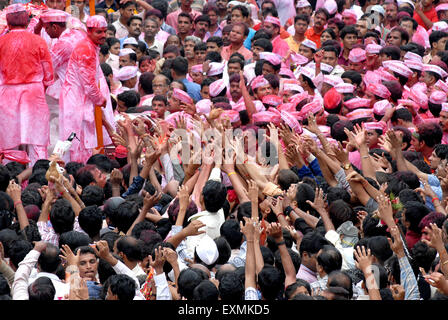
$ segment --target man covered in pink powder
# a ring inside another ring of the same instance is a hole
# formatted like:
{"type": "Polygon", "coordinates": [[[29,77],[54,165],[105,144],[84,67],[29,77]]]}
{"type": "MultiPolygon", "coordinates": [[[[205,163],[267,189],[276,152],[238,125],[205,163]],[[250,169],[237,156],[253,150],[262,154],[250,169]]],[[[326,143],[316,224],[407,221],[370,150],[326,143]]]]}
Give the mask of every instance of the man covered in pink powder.
{"type": "MultiPolygon", "coordinates": [[[[103,120],[114,127],[114,121],[109,89],[105,78],[100,67],[98,54],[99,50],[99,46],[105,42],[106,38],[107,23],[104,17],[96,15],[89,17],[86,23],[87,29],[87,38],[77,44],[72,53],[68,63],[65,80],[62,89],[60,99],[59,130],[59,134],[62,139],[66,138],[74,131],[80,140],[74,140],[70,152],[70,161],[74,161],[85,162],[92,154],[92,150],[97,147],[97,139],[95,123],[94,109],[96,105],[103,107],[103,120]]],[[[112,142],[104,127],[103,129],[104,145],[112,144],[112,142]]]]}
{"type": "Polygon", "coordinates": [[[8,7],[6,16],[9,32],[0,38],[0,107],[2,115],[0,119],[0,149],[21,149],[27,152],[32,165],[39,159],[47,159],[47,147],[49,143],[49,111],[45,96],[45,89],[53,83],[53,70],[51,58],[46,42],[39,36],[26,31],[29,19],[28,14],[23,5],[15,4],[8,7]]]}

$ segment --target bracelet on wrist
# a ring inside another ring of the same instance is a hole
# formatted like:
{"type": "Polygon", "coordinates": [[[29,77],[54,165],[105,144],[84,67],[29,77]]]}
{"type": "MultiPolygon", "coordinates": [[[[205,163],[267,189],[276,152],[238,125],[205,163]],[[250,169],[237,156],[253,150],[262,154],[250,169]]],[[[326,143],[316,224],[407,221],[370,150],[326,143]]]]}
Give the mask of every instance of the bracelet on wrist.
{"type": "Polygon", "coordinates": [[[289,216],[291,212],[292,210],[293,212],[293,208],[291,206],[287,206],[284,211],[285,216],[289,216]]]}
{"type": "Polygon", "coordinates": [[[440,201],[438,197],[433,197],[431,200],[432,204],[433,203],[437,200],[438,201],[440,201]]]}
{"type": "Polygon", "coordinates": [[[284,245],[285,245],[285,241],[283,240],[279,242],[276,242],[277,246],[284,245]]]}
{"type": "Polygon", "coordinates": [[[15,207],[20,204],[22,204],[22,201],[20,200],[15,202],[14,203],[14,207],[15,207]]]}

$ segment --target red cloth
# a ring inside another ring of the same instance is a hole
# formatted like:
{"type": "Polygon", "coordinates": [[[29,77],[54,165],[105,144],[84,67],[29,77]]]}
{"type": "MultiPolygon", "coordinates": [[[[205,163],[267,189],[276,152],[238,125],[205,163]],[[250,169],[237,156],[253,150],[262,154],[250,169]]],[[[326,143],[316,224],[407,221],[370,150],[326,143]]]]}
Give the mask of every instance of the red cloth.
{"type": "MultiPolygon", "coordinates": [[[[423,12],[428,19],[433,22],[435,22],[439,21],[437,15],[437,13],[434,7],[430,10],[425,12],[423,12]]],[[[414,13],[413,17],[417,22],[418,24],[428,30],[428,29],[419,15],[415,12],[414,13]]]]}
{"type": "Polygon", "coordinates": [[[46,147],[49,142],[49,112],[44,93],[44,87],[53,83],[53,71],[50,54],[46,43],[42,38],[23,29],[16,29],[1,37],[0,38],[0,110],[2,115],[0,119],[0,149],[11,149],[23,144],[28,144],[46,147]]]}
{"type": "Polygon", "coordinates": [[[285,57],[289,51],[289,46],[285,40],[281,39],[281,38],[279,35],[272,40],[273,50],[272,52],[277,54],[281,56],[281,57],[285,57]]]}
{"type": "Polygon", "coordinates": [[[406,233],[405,237],[407,245],[409,250],[411,250],[416,243],[421,240],[421,235],[413,231],[409,230],[406,233]]]}

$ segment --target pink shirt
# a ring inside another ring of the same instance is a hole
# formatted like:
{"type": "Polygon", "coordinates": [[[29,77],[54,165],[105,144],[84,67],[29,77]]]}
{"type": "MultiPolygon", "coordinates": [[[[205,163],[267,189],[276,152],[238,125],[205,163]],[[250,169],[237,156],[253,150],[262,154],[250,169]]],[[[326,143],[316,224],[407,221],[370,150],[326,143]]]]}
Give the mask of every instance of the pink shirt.
{"type": "Polygon", "coordinates": [[[277,54],[283,57],[285,57],[290,49],[289,46],[285,40],[281,39],[281,38],[279,35],[272,40],[273,50],[272,52],[277,54]]]}
{"type": "MultiPolygon", "coordinates": [[[[166,19],[166,24],[170,25],[171,26],[178,32],[177,26],[178,24],[178,17],[179,15],[182,11],[182,9],[179,9],[169,14],[168,15],[166,19]]],[[[197,11],[193,10],[190,10],[192,11],[188,13],[192,16],[193,20],[194,21],[197,17],[201,15],[201,13],[197,11]]]]}

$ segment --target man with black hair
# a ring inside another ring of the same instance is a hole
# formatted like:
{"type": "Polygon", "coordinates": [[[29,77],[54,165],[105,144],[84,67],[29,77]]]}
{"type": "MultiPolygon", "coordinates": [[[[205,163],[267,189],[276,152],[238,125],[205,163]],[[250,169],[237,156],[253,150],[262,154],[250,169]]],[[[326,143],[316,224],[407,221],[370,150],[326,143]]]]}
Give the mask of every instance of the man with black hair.
{"type": "MultiPolygon", "coordinates": [[[[320,36],[321,36],[325,26],[330,16],[328,12],[325,8],[320,8],[318,9],[317,9],[314,15],[314,22],[313,27],[310,28],[306,31],[305,36],[306,38],[311,40],[316,43],[317,46],[320,47],[320,36]]],[[[344,39],[341,35],[341,39],[344,40],[344,39]]]]}
{"type": "Polygon", "coordinates": [[[204,14],[199,16],[194,20],[194,30],[193,35],[201,39],[201,41],[206,41],[208,37],[205,36],[207,35],[210,25],[210,19],[208,15],[204,14]]]}
{"type": "Polygon", "coordinates": [[[161,57],[163,54],[164,43],[158,39],[156,37],[159,30],[159,26],[158,22],[154,19],[150,17],[149,17],[144,20],[143,26],[144,36],[144,41],[148,49],[150,49],[154,50],[158,52],[161,57]]]}
{"type": "Polygon", "coordinates": [[[191,17],[193,21],[192,22],[198,17],[201,15],[201,12],[195,10],[191,8],[192,0],[180,0],[180,7],[179,9],[168,14],[166,18],[166,23],[172,27],[176,30],[177,33],[178,29],[178,18],[181,13],[187,14],[191,17]]]}
{"type": "Polygon", "coordinates": [[[125,264],[134,274],[137,278],[140,275],[146,275],[146,274],[141,267],[139,263],[143,260],[142,253],[143,242],[131,236],[124,236],[117,241],[114,249],[115,253],[119,255],[123,260],[125,264]]]}
{"type": "Polygon", "coordinates": [[[120,2],[119,7],[120,17],[112,24],[116,29],[116,38],[120,39],[125,37],[128,36],[129,32],[128,27],[127,28],[129,19],[133,16],[135,11],[136,11],[136,3],[133,1],[127,1],[129,2],[121,3],[120,2]]]}
{"type": "Polygon", "coordinates": [[[340,39],[342,40],[343,48],[340,55],[338,59],[338,64],[342,66],[348,66],[349,62],[348,57],[349,59],[349,54],[353,47],[357,42],[358,38],[358,33],[355,26],[351,25],[352,26],[345,26],[340,32],[340,39]]]}
{"type": "Polygon", "coordinates": [[[174,80],[179,80],[184,84],[187,89],[187,93],[194,99],[192,100],[198,101],[202,99],[200,92],[201,88],[199,85],[186,79],[186,76],[188,72],[188,62],[185,58],[181,57],[176,57],[173,61],[171,68],[171,75],[174,80]]]}
{"type": "Polygon", "coordinates": [[[82,209],[79,215],[78,221],[81,228],[84,232],[86,232],[93,241],[100,241],[100,231],[102,227],[103,223],[102,212],[97,205],[90,205],[82,209]]]}
{"type": "Polygon", "coordinates": [[[213,36],[211,37],[209,37],[206,41],[207,53],[210,52],[214,51],[220,53],[221,53],[222,48],[223,46],[223,42],[221,37],[213,36]]]}
{"type": "Polygon", "coordinates": [[[246,24],[242,23],[234,23],[232,27],[230,34],[230,45],[223,47],[222,51],[222,55],[223,59],[228,61],[233,53],[237,52],[243,55],[246,60],[252,59],[252,52],[247,49],[243,44],[249,33],[249,30],[246,24]]]}
{"type": "Polygon", "coordinates": [[[332,245],[324,245],[317,254],[316,261],[317,280],[310,284],[313,294],[316,295],[319,291],[326,290],[328,280],[328,276],[331,272],[340,270],[342,266],[342,256],[340,252],[332,245]]]}
{"type": "Polygon", "coordinates": [[[64,282],[56,275],[57,270],[61,265],[60,250],[55,246],[44,241],[40,241],[35,243],[34,247],[20,263],[15,275],[14,282],[12,286],[13,296],[13,300],[26,300],[29,298],[28,291],[28,286],[41,277],[46,277],[50,279],[53,284],[55,289],[54,300],[60,300],[65,299],[65,296],[69,294],[70,285],[64,282]],[[37,263],[37,274],[35,278],[30,278],[31,272],[37,263]]]}
{"type": "Polygon", "coordinates": [[[201,239],[206,233],[210,238],[214,239],[220,236],[220,229],[225,220],[224,213],[222,208],[226,199],[227,193],[227,189],[221,181],[221,170],[219,165],[216,165],[211,172],[209,178],[201,192],[200,201],[203,211],[200,212],[188,218],[188,221],[198,220],[205,224],[205,234],[194,236],[186,238],[186,242],[187,250],[193,254],[193,250],[201,240],[201,239]]]}
{"type": "Polygon", "coordinates": [[[306,35],[305,34],[308,29],[308,28],[310,21],[310,17],[306,15],[302,14],[294,17],[294,27],[295,33],[289,37],[285,39],[290,49],[291,50],[297,53],[299,49],[300,44],[306,39],[306,35]]]}
{"type": "Polygon", "coordinates": [[[317,280],[316,255],[317,257],[318,252],[322,249],[324,245],[329,245],[330,243],[324,237],[314,231],[309,233],[305,234],[300,244],[299,251],[301,258],[301,265],[296,277],[304,280],[311,284],[317,280]]]}

